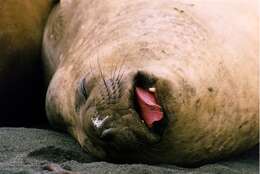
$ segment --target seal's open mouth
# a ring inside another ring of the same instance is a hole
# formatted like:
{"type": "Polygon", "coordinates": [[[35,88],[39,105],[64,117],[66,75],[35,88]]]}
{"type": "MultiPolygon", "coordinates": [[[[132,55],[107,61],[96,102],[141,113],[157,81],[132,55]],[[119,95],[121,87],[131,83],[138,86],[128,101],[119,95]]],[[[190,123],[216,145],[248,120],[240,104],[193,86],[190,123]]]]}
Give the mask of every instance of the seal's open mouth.
{"type": "Polygon", "coordinates": [[[165,113],[163,111],[163,107],[159,102],[156,97],[157,90],[154,86],[156,82],[156,78],[149,74],[142,72],[138,72],[135,78],[134,94],[135,96],[134,102],[136,107],[136,109],[141,119],[151,131],[158,134],[162,134],[162,133],[166,126],[167,121],[165,113]]]}
{"type": "Polygon", "coordinates": [[[149,90],[148,91],[139,87],[136,87],[135,92],[137,99],[136,98],[139,108],[139,113],[141,117],[149,128],[152,128],[154,123],[155,124],[157,123],[155,122],[160,122],[163,118],[163,112],[161,111],[161,107],[158,103],[154,93],[154,92],[156,92],[151,90],[156,88],[149,88],[149,90]]]}

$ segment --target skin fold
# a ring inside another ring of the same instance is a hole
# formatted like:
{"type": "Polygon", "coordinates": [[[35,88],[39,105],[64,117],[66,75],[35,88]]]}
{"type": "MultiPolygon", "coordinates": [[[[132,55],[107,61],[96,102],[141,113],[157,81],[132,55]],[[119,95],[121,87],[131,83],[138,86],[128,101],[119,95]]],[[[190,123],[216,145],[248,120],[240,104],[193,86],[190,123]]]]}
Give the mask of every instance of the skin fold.
{"type": "Polygon", "coordinates": [[[179,0],[175,1],[167,0],[156,1],[144,0],[135,0],[131,1],[123,0],[61,0],[51,13],[44,34],[43,49],[46,78],[49,84],[46,100],[46,109],[50,123],[55,127],[70,133],[87,152],[99,158],[111,161],[127,162],[167,163],[190,166],[209,162],[242,152],[257,144],[259,136],[258,101],[258,26],[257,1],[233,0],[228,1],[220,0],[179,0]],[[155,89],[155,95],[164,115],[163,121],[157,124],[159,128],[151,129],[141,120],[135,93],[136,86],[146,90],[155,89]]]}

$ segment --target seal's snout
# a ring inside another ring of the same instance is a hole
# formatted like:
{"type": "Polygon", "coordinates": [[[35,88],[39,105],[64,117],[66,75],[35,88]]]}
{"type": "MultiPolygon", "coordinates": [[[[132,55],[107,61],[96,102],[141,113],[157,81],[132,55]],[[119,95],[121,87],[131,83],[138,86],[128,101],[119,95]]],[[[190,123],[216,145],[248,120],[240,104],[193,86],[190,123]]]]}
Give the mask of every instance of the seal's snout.
{"type": "Polygon", "coordinates": [[[91,142],[108,153],[112,150],[116,152],[133,151],[144,148],[157,144],[161,139],[164,131],[167,125],[167,119],[162,100],[159,100],[158,95],[160,92],[160,87],[157,83],[160,79],[152,74],[142,71],[126,72],[124,78],[118,79],[104,76],[94,88],[89,88],[91,81],[81,81],[79,88],[79,96],[84,96],[85,101],[77,99],[79,101],[83,101],[78,110],[78,111],[86,121],[84,125],[86,133],[91,142]]]}
{"type": "Polygon", "coordinates": [[[119,83],[110,79],[105,81],[104,82],[103,88],[99,89],[99,95],[108,97],[100,97],[102,102],[98,102],[96,105],[96,114],[91,119],[95,134],[102,143],[113,145],[117,147],[130,149],[129,144],[134,145],[142,143],[153,144],[159,142],[164,126],[165,116],[163,112],[163,109],[156,97],[156,87],[155,89],[156,78],[150,74],[139,71],[134,73],[129,73],[127,77],[119,83]]]}
{"type": "Polygon", "coordinates": [[[131,149],[135,149],[140,139],[144,140],[144,141],[149,139],[150,140],[152,138],[148,137],[148,138],[143,136],[144,132],[143,128],[141,128],[142,126],[139,121],[137,116],[132,114],[132,113],[125,114],[121,114],[117,112],[114,112],[114,113],[104,117],[98,115],[103,118],[93,118],[92,121],[92,127],[94,127],[96,137],[101,143],[101,145],[112,147],[113,147],[119,150],[131,149]]]}

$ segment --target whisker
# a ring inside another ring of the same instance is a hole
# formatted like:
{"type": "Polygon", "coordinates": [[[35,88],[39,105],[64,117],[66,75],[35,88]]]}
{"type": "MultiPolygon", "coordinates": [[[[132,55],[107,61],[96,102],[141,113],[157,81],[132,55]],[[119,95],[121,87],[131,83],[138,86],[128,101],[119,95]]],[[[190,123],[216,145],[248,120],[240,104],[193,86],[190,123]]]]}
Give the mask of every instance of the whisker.
{"type": "Polygon", "coordinates": [[[99,60],[99,57],[97,57],[97,63],[101,78],[103,82],[103,83],[105,86],[109,99],[111,98],[110,91],[105,79],[102,71],[101,68],[99,60]]]}
{"type": "Polygon", "coordinates": [[[125,62],[125,58],[123,58],[121,65],[120,64],[119,68],[116,79],[114,80],[118,81],[120,76],[120,74],[124,66],[125,62]]]}
{"type": "Polygon", "coordinates": [[[114,80],[115,82],[118,75],[115,75],[121,72],[120,71],[120,70],[122,66],[124,63],[124,56],[122,56],[121,52],[122,52],[120,47],[118,47],[119,51],[119,53],[120,55],[118,56],[123,57],[122,62],[122,64],[120,61],[117,62],[115,66],[114,72],[112,78],[113,82],[114,80]],[[121,65],[119,64],[121,63],[121,65]]]}
{"type": "Polygon", "coordinates": [[[114,62],[112,66],[113,68],[111,74],[111,78],[114,83],[114,79],[117,69],[117,67],[119,63],[115,63],[114,65],[114,62]]]}
{"type": "MultiPolygon", "coordinates": [[[[101,65],[99,59],[99,54],[97,50],[97,58],[96,56],[97,60],[97,64],[99,72],[101,78],[103,83],[105,86],[107,93],[109,100],[110,98],[110,92],[107,84],[105,78],[101,69],[101,65]]],[[[97,49],[100,44],[101,46],[101,42],[99,45],[96,41],[95,44],[95,45],[97,49]]],[[[101,86],[102,85],[97,85],[100,86],[99,89],[101,89],[101,86]]]]}
{"type": "Polygon", "coordinates": [[[126,71],[123,71],[121,75],[118,79],[118,80],[119,85],[126,71]]]}

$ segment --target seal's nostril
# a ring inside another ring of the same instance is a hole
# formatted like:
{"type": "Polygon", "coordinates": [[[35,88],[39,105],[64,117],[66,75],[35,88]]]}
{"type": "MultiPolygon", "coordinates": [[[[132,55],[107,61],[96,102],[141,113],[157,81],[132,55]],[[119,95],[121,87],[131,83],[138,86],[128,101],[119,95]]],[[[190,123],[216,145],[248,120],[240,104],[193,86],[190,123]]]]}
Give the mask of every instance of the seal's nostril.
{"type": "Polygon", "coordinates": [[[116,128],[109,128],[107,129],[106,129],[101,133],[100,138],[105,141],[112,141],[114,137],[116,132],[116,128]]]}

